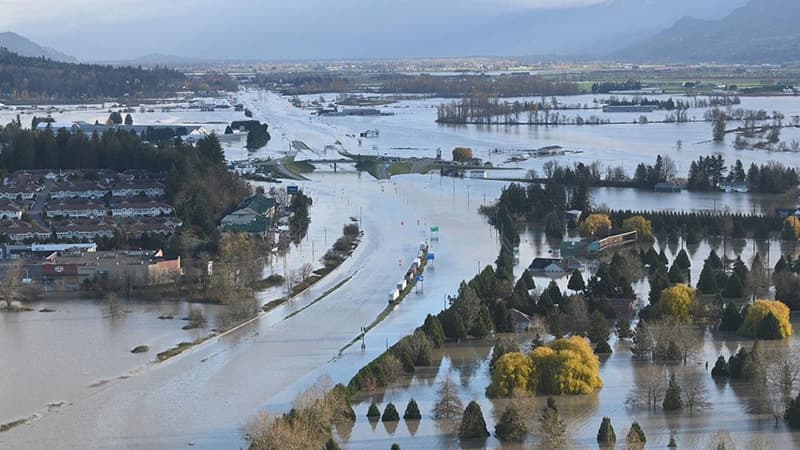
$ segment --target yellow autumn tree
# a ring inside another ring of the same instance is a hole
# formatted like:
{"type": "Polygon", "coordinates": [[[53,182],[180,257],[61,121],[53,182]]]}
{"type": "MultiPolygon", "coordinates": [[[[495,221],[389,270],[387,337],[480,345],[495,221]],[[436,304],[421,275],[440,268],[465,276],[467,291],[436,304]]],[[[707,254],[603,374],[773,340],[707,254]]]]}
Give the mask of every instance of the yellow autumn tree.
{"type": "Polygon", "coordinates": [[[600,376],[600,368],[599,359],[594,353],[588,340],[584,337],[575,336],[565,339],[558,339],[545,346],[538,347],[530,354],[538,379],[537,391],[544,394],[553,395],[571,394],[570,395],[591,393],[603,386],[600,376]]]}
{"type": "Polygon", "coordinates": [[[662,290],[660,294],[659,307],[663,313],[671,316],[685,323],[691,322],[691,314],[697,302],[697,293],[695,289],[685,284],[678,284],[669,288],[662,290]]]}
{"type": "Polygon", "coordinates": [[[643,240],[653,240],[652,227],[651,221],[642,216],[633,216],[623,221],[623,230],[627,232],[636,231],[638,239],[643,240]]]}
{"type": "Polygon", "coordinates": [[[463,163],[468,162],[473,159],[473,152],[472,148],[468,147],[455,147],[452,151],[452,155],[453,161],[459,162],[463,163]]]}
{"type": "Polygon", "coordinates": [[[780,331],[781,337],[787,337],[793,335],[793,329],[790,320],[790,309],[782,302],[778,300],[756,300],[752,305],[748,307],[744,321],[739,330],[739,335],[750,337],[756,337],[762,322],[765,319],[771,314],[777,319],[780,326],[780,331]]]}
{"type": "Polygon", "coordinates": [[[604,214],[597,213],[591,214],[580,224],[579,229],[581,236],[588,238],[594,238],[600,235],[604,235],[609,233],[612,227],[612,223],[608,215],[604,214]]]}
{"type": "Polygon", "coordinates": [[[536,385],[538,380],[532,360],[527,356],[520,352],[513,352],[504,354],[497,362],[495,368],[492,374],[492,381],[490,385],[487,389],[487,395],[492,396],[510,396],[516,389],[529,390],[529,384],[536,385]]]}
{"type": "Polygon", "coordinates": [[[788,240],[795,240],[800,239],[800,219],[794,215],[790,215],[784,222],[782,234],[783,239],[788,240]]]}

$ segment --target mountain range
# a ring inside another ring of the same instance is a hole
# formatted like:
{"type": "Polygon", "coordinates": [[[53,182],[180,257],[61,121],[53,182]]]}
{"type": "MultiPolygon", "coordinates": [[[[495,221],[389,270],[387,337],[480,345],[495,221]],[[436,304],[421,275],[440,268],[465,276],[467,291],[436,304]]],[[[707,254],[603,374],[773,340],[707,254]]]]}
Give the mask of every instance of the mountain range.
{"type": "Polygon", "coordinates": [[[797,23],[800,18],[800,0],[752,0],[720,20],[703,20],[689,17],[685,17],[676,22],[673,26],[642,42],[615,53],[615,57],[632,61],[677,62],[767,63],[780,63],[790,61],[800,61],[800,28],[797,23]]]}
{"type": "Polygon", "coordinates": [[[25,37],[13,32],[2,32],[0,35],[0,46],[20,55],[30,57],[43,57],[51,59],[55,61],[68,62],[79,62],[76,58],[63,53],[48,47],[42,46],[30,40],[25,37]]]}

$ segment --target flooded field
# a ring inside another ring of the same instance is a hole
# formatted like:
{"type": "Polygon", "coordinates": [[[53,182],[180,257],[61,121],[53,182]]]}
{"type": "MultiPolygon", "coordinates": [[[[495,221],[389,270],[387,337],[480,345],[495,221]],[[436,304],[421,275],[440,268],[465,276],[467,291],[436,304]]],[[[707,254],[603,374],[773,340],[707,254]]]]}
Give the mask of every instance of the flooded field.
{"type": "MultiPolygon", "coordinates": [[[[494,201],[506,183],[486,180],[442,178],[435,174],[399,176],[382,183],[346,167],[335,174],[325,167],[304,181],[275,184],[278,190],[295,183],[314,199],[308,234],[285,255],[270,255],[264,274],[291,272],[306,263],[316,265],[353,216],[362,220],[365,238],[351,258],[307,292],[235,332],[213,340],[163,364],[150,364],[156,352],[206,334],[208,330],[180,330],[190,304],[160,301],[124,303],[127,314],[111,319],[104,303],[82,300],[45,301],[30,306],[54,308],[55,313],[0,314],[0,352],[16,363],[3,369],[0,378],[0,423],[31,416],[35,421],[0,434],[0,448],[183,448],[190,443],[196,448],[236,448],[242,446],[241,426],[260,409],[286,410],[295,395],[326,373],[336,382],[346,382],[355,371],[420,324],[427,314],[440,311],[461,280],[470,278],[483,266],[493,263],[498,251],[497,234],[476,211],[480,205],[494,201]],[[430,241],[437,260],[426,271],[421,293],[413,293],[366,337],[366,348],[345,346],[386,307],[386,296],[425,240],[430,241]],[[150,345],[150,353],[134,355],[129,350],[140,344],[150,345]],[[439,240],[431,241],[430,226],[441,227],[439,240]],[[158,320],[158,316],[172,314],[173,320],[158,320]],[[51,412],[47,405],[65,403],[51,412]]],[[[441,147],[446,159],[452,146],[467,145],[494,163],[502,164],[511,152],[493,154],[492,149],[527,149],[556,144],[581,152],[560,158],[566,163],[599,160],[608,165],[622,164],[630,173],[638,162],[652,163],[657,153],[671,155],[685,174],[690,160],[719,150],[730,161],[795,164],[795,154],[740,151],[708,142],[711,125],[704,123],[567,127],[441,126],[434,123],[437,99],[404,101],[387,107],[395,116],[313,118],[276,94],[242,90],[237,96],[252,108],[256,118],[269,123],[273,140],[255,154],[235,145],[225,149],[228,160],[280,156],[289,152],[291,140],[301,140],[313,149],[300,155],[316,159],[328,157],[324,147],[339,141],[352,152],[431,156],[441,147]],[[360,143],[353,135],[370,128],[380,128],[380,137],[360,143]],[[683,140],[682,151],[674,147],[677,139],[683,140]]],[[[637,419],[655,446],[665,446],[670,429],[678,429],[681,448],[697,448],[710,433],[726,428],[741,443],[758,436],[775,439],[775,448],[798,447],[800,438],[782,429],[772,437],[772,420],[742,414],[746,387],[708,385],[715,410],[689,418],[627,410],[623,401],[630,387],[645,371],[631,360],[624,343],[614,343],[616,353],[602,363],[605,386],[597,395],[558,400],[575,438],[574,447],[595,447],[593,437],[603,415],[611,416],[619,437],[637,419]]],[[[460,381],[463,400],[478,399],[491,424],[500,404],[485,399],[491,342],[449,347],[439,363],[384,395],[401,407],[413,396],[426,416],[416,429],[401,422],[395,431],[365,421],[366,404],[359,404],[357,425],[342,436],[347,448],[387,448],[395,440],[404,448],[456,448],[458,442],[440,433],[429,416],[436,381],[450,373],[460,381]]],[[[667,194],[608,188],[592,190],[593,202],[615,208],[650,210],[724,210],[747,213],[769,213],[774,197],[716,192],[667,194]]],[[[749,261],[757,251],[771,268],[780,255],[795,249],[781,248],[780,242],[723,241],[686,247],[692,259],[692,277],[695,281],[710,250],[749,261]]],[[[218,131],[242,114],[231,111],[161,111],[134,115],[137,123],[197,123],[218,131]]],[[[532,229],[522,235],[518,274],[537,256],[551,255],[558,245],[548,241],[540,230],[532,229]]],[[[800,103],[794,98],[743,98],[743,107],[782,110],[788,116],[800,113],[800,103]]],[[[717,354],[734,351],[739,342],[708,334],[704,357],[712,363],[717,354]]],[[[104,120],[107,110],[65,111],[56,120],[104,120]]],[[[285,295],[285,287],[276,287],[260,293],[262,303],[285,295]]],[[[515,177],[542,166],[543,159],[521,162],[515,177]]],[[[681,242],[657,242],[671,260],[681,247],[681,242]]],[[[638,293],[647,295],[647,279],[634,283],[638,293]]],[[[706,372],[702,363],[678,370],[706,372]]],[[[201,306],[211,318],[219,312],[212,306],[201,306]]],[[[495,449],[500,443],[490,437],[485,446],[495,449]]],[[[544,287],[551,279],[536,278],[537,287],[544,287]]],[[[14,115],[3,111],[0,121],[9,121],[14,115]]],[[[556,281],[565,289],[566,277],[556,281]]],[[[593,269],[587,264],[584,279],[593,269]]],[[[574,101],[592,102],[587,96],[574,101]]]]}
{"type": "MultiPolygon", "coordinates": [[[[707,449],[713,435],[721,431],[729,432],[738,448],[787,449],[800,447],[800,432],[790,432],[782,421],[776,427],[772,416],[748,414],[744,411],[753,397],[752,387],[748,383],[715,382],[705,368],[705,360],[711,367],[719,354],[727,356],[742,344],[749,350],[752,344],[732,336],[707,333],[701,356],[687,365],[659,365],[633,360],[628,350],[629,342],[611,342],[614,352],[610,357],[601,357],[601,375],[605,386],[594,394],[582,396],[561,396],[556,398],[560,416],[567,422],[568,449],[597,449],[596,436],[602,417],[610,416],[617,435],[618,448],[625,448],[624,437],[633,421],[638,421],[647,436],[647,448],[666,448],[673,430],[680,449],[707,449]],[[674,372],[680,377],[695,375],[701,377],[708,391],[712,409],[692,414],[633,409],[624,403],[632,388],[645,377],[674,372]]],[[[492,346],[491,340],[468,343],[448,345],[444,351],[436,354],[436,366],[419,369],[416,375],[372,397],[364,396],[355,406],[357,420],[352,429],[339,430],[339,436],[349,449],[387,448],[396,441],[403,449],[456,448],[528,448],[539,443],[535,426],[528,440],[523,445],[503,444],[492,436],[483,443],[471,443],[462,447],[456,437],[443,431],[430,416],[439,382],[449,376],[459,384],[459,395],[464,404],[474,399],[480,404],[490,432],[502,412],[507,400],[486,398],[485,391],[491,380],[488,367],[492,346]],[[366,412],[372,398],[383,408],[389,402],[393,402],[401,412],[411,397],[418,402],[423,418],[418,424],[401,421],[396,425],[368,422],[366,412]]],[[[768,343],[775,346],[800,344],[800,339],[796,335],[786,342],[768,343]]],[[[515,334],[515,338],[524,349],[532,337],[515,334]]],[[[537,396],[534,401],[537,412],[546,404],[546,397],[537,396]]],[[[793,317],[793,326],[800,326],[800,318],[793,317]]]]}

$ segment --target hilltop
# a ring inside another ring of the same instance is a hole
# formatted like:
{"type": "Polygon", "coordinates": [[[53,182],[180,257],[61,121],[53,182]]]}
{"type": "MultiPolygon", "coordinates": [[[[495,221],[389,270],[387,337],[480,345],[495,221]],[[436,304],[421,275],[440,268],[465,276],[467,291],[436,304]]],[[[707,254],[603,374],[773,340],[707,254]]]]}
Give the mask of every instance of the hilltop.
{"type": "Polygon", "coordinates": [[[2,32],[0,35],[0,47],[4,47],[10,51],[22,56],[31,57],[42,57],[56,61],[78,63],[77,59],[51,48],[42,46],[32,41],[25,37],[13,32],[2,32]]]}
{"type": "Polygon", "coordinates": [[[712,62],[749,64],[770,63],[781,63],[800,60],[800,30],[795,22],[800,15],[800,3],[796,0],[751,0],[747,4],[735,10],[720,20],[704,20],[687,17],[678,20],[673,26],[651,38],[617,53],[612,56],[632,61],[673,62],[712,62]]]}

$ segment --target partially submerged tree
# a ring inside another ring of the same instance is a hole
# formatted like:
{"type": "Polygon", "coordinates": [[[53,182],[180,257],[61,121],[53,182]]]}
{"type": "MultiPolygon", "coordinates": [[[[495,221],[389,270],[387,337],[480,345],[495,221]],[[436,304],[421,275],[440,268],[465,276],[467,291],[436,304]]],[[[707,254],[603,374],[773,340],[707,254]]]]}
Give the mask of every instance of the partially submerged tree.
{"type": "Polygon", "coordinates": [[[459,439],[483,439],[489,436],[485,421],[479,404],[475,401],[471,401],[464,411],[459,429],[459,439]]]}

